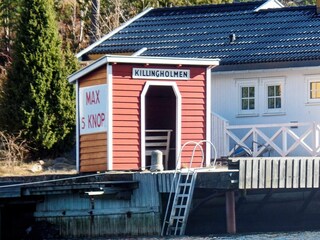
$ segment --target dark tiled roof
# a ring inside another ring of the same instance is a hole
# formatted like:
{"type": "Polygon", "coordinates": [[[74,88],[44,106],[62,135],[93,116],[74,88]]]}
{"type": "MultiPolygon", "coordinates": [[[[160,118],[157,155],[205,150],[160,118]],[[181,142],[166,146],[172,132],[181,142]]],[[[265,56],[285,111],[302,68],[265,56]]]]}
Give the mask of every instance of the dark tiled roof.
{"type": "Polygon", "coordinates": [[[213,5],[190,7],[181,7],[157,9],[152,10],[91,50],[88,54],[108,54],[126,52],[135,52],[144,47],[148,49],[141,55],[150,56],[198,58],[220,58],[222,65],[253,63],[313,60],[320,60],[320,16],[316,16],[316,6],[295,7],[253,11],[263,3],[259,2],[237,4],[213,5]],[[235,41],[230,43],[230,34],[235,34],[235,41]]]}

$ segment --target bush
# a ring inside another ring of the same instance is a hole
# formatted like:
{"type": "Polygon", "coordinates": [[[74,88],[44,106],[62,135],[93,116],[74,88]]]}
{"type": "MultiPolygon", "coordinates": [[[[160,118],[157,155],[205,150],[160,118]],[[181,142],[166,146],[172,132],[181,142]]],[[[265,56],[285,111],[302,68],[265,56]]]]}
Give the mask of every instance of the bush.
{"type": "Polygon", "coordinates": [[[22,138],[20,133],[17,135],[12,135],[5,132],[0,131],[0,160],[5,162],[8,166],[14,166],[18,165],[28,159],[30,150],[30,148],[28,145],[27,141],[22,138]]]}
{"type": "Polygon", "coordinates": [[[26,0],[21,2],[21,17],[18,27],[12,60],[12,67],[8,74],[8,79],[5,83],[4,88],[3,97],[0,104],[0,129],[21,136],[26,139],[31,147],[34,157],[40,157],[55,156],[72,147],[74,141],[75,119],[75,92],[73,87],[67,82],[67,76],[75,70],[74,57],[67,53],[63,52],[53,8],[53,0],[26,0]]]}

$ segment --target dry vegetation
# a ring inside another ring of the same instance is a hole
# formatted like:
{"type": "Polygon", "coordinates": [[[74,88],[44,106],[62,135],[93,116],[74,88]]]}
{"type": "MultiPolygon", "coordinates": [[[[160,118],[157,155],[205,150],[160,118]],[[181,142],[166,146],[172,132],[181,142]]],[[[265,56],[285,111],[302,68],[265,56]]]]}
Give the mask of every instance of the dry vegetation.
{"type": "MultiPolygon", "coordinates": [[[[0,177],[17,176],[32,176],[45,175],[49,175],[60,174],[58,175],[66,174],[70,175],[71,174],[76,174],[77,172],[74,164],[67,164],[62,168],[55,169],[54,165],[53,163],[52,167],[48,167],[44,166],[40,163],[38,163],[42,161],[35,161],[37,162],[23,163],[16,165],[9,166],[4,162],[0,162],[0,177]]],[[[49,162],[53,162],[55,160],[46,160],[49,162]]]]}
{"type": "Polygon", "coordinates": [[[29,152],[30,148],[28,145],[27,141],[22,138],[20,133],[17,135],[13,135],[0,131],[0,177],[9,176],[30,176],[34,175],[55,174],[75,174],[76,172],[75,161],[64,158],[48,159],[36,161],[29,161],[29,152]]]}

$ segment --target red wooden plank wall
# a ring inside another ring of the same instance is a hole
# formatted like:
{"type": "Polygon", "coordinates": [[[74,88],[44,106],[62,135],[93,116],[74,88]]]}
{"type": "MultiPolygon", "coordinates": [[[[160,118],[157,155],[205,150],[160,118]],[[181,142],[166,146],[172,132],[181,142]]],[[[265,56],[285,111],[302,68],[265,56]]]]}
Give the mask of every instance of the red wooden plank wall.
{"type": "MultiPolygon", "coordinates": [[[[182,96],[182,126],[181,130],[182,134],[181,139],[181,145],[189,141],[193,141],[198,142],[202,140],[206,139],[206,74],[206,67],[191,67],[191,79],[187,81],[181,81],[177,82],[180,92],[182,96]]],[[[194,145],[192,144],[185,147],[182,154],[182,165],[188,165],[190,161],[194,147],[194,145]]],[[[201,152],[198,147],[195,153],[195,155],[193,167],[200,167],[201,160],[201,152]]],[[[205,148],[202,149],[205,151],[205,148]]]]}
{"type": "MultiPolygon", "coordinates": [[[[151,65],[147,66],[141,65],[117,64],[113,66],[113,158],[113,169],[118,170],[141,169],[140,157],[140,96],[146,81],[147,80],[132,79],[132,67],[147,68],[157,68],[174,69],[177,67],[167,66],[157,66],[151,65]]],[[[206,107],[206,92],[205,79],[206,67],[201,67],[184,66],[178,69],[190,69],[191,80],[176,80],[177,84],[182,97],[182,144],[188,141],[199,141],[206,138],[206,127],[205,129],[206,113],[205,109],[206,107]]],[[[191,157],[193,146],[187,146],[182,156],[183,165],[187,165],[191,157]]],[[[201,153],[197,150],[194,162],[199,163],[192,166],[198,166],[201,161],[201,153]]]]}

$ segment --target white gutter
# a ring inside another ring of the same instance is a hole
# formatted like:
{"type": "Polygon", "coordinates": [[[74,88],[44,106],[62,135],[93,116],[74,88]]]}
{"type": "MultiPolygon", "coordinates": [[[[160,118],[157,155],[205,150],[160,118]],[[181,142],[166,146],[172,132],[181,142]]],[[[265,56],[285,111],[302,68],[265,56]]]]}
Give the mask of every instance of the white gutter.
{"type": "Polygon", "coordinates": [[[234,74],[253,73],[267,73],[272,72],[272,73],[276,72],[291,71],[298,71],[311,70],[315,70],[320,71],[320,66],[303,66],[301,67],[290,67],[278,68],[260,69],[253,69],[247,70],[249,69],[243,70],[239,70],[213,71],[212,74],[215,75],[221,75],[234,74]]]}
{"type": "Polygon", "coordinates": [[[154,8],[150,7],[145,10],[120,26],[107,34],[107,35],[104,36],[99,40],[89,46],[81,51],[75,56],[79,59],[80,57],[88,52],[103,42],[117,33],[121,30],[123,29],[138,19],[143,16],[151,10],[154,8]]]}

